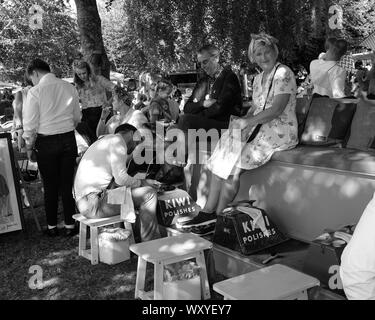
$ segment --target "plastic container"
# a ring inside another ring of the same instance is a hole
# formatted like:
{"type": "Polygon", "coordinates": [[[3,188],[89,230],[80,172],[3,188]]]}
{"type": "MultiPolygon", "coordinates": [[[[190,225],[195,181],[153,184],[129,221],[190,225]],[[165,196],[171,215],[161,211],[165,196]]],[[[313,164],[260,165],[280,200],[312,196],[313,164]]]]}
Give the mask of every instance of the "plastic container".
{"type": "Polygon", "coordinates": [[[171,282],[163,282],[163,300],[201,300],[201,289],[200,276],[193,277],[195,278],[184,280],[179,280],[171,282]]]}
{"type": "Polygon", "coordinates": [[[99,261],[107,264],[112,265],[120,263],[126,261],[130,259],[129,243],[129,239],[121,240],[112,238],[107,235],[109,234],[101,233],[98,238],[99,238],[99,261]]]}

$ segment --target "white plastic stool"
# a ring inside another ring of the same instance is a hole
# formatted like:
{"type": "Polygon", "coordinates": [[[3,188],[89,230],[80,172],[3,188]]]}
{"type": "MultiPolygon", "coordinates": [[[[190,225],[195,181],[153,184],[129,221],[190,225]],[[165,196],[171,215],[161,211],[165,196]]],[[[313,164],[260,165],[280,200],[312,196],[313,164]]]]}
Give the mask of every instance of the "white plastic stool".
{"type": "MultiPolygon", "coordinates": [[[[76,220],[80,222],[79,243],[79,255],[87,259],[91,260],[91,264],[94,265],[98,264],[99,260],[99,251],[98,232],[98,228],[106,226],[124,222],[125,228],[132,231],[132,228],[130,223],[123,221],[119,215],[111,217],[98,219],[88,219],[81,214],[77,214],[72,217],[76,220]],[[90,249],[87,249],[87,245],[86,241],[87,235],[87,227],[91,228],[90,229],[90,249]]],[[[129,244],[135,243],[133,233],[133,231],[129,240],[129,244]]]]}
{"type": "Polygon", "coordinates": [[[205,261],[204,254],[204,250],[212,248],[212,243],[202,238],[192,234],[187,233],[178,236],[163,238],[157,240],[131,245],[129,250],[138,255],[138,263],[136,283],[135,294],[135,299],[139,298],[145,300],[163,300],[163,276],[164,266],[167,265],[195,258],[197,263],[200,268],[200,273],[201,291],[203,299],[210,299],[210,292],[205,261]],[[144,292],[145,283],[146,270],[147,262],[154,264],[154,292],[144,292]]]}
{"type": "Polygon", "coordinates": [[[265,268],[217,283],[213,285],[213,289],[220,294],[223,295],[225,300],[308,300],[307,290],[320,285],[319,280],[315,278],[280,264],[278,264],[265,268]]]}

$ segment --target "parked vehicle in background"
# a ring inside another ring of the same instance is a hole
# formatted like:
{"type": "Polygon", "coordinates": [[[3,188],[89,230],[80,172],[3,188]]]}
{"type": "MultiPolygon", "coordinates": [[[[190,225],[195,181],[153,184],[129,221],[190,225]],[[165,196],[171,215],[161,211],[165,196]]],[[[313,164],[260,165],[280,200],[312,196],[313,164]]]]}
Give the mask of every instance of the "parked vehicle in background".
{"type": "Polygon", "coordinates": [[[169,73],[168,76],[169,79],[177,89],[176,88],[175,96],[176,100],[180,103],[180,109],[182,112],[184,105],[191,95],[194,88],[198,80],[199,76],[199,72],[196,70],[187,70],[184,71],[169,73]]]}
{"type": "Polygon", "coordinates": [[[189,71],[185,71],[170,73],[168,75],[169,80],[181,91],[182,95],[183,95],[190,92],[190,95],[194,87],[198,80],[199,74],[196,70],[187,70],[189,71]]]}

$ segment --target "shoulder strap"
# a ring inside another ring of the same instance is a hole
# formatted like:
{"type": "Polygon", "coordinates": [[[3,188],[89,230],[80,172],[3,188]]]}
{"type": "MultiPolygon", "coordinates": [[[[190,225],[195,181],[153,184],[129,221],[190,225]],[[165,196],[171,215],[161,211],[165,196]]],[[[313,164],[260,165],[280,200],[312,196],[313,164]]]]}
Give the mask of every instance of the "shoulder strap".
{"type": "Polygon", "coordinates": [[[263,112],[265,110],[269,96],[270,93],[273,85],[273,81],[277,71],[281,64],[279,63],[276,68],[273,74],[269,87],[265,101],[263,108],[263,112]]]}
{"type": "Polygon", "coordinates": [[[332,67],[327,70],[327,73],[333,69],[337,64],[338,66],[338,62],[336,62],[332,67]]]}
{"type": "MultiPolygon", "coordinates": [[[[263,108],[263,110],[264,112],[267,104],[267,102],[268,98],[273,85],[273,81],[276,73],[278,69],[281,64],[279,63],[276,68],[272,77],[268,91],[263,108]]],[[[262,126],[262,124],[257,124],[255,128],[247,141],[247,143],[249,143],[254,140],[257,135],[259,132],[262,126]]]]}

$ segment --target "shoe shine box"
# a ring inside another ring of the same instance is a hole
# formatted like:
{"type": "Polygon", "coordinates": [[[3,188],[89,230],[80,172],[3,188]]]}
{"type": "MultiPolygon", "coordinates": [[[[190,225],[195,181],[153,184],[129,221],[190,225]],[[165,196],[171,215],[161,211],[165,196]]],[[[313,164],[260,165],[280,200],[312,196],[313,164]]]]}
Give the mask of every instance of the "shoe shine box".
{"type": "Polygon", "coordinates": [[[130,259],[129,243],[129,239],[123,240],[119,240],[111,239],[105,236],[99,235],[99,261],[107,264],[112,265],[120,263],[126,261],[130,259]]]}
{"type": "Polygon", "coordinates": [[[217,215],[217,219],[213,242],[246,255],[250,255],[260,251],[279,244],[288,240],[288,239],[284,234],[280,232],[276,225],[270,220],[265,211],[256,207],[246,207],[248,208],[237,206],[239,207],[228,208],[222,213],[217,215]]]}
{"type": "Polygon", "coordinates": [[[343,295],[344,293],[342,286],[339,272],[339,268],[341,264],[341,256],[355,229],[355,225],[347,226],[337,231],[328,232],[323,234],[311,242],[303,268],[303,272],[319,279],[322,285],[329,287],[330,290],[343,295]]]}
{"type": "Polygon", "coordinates": [[[175,189],[170,191],[163,191],[158,193],[158,201],[157,216],[159,224],[165,227],[169,227],[176,224],[178,218],[186,216],[190,216],[195,215],[199,212],[199,208],[195,202],[186,191],[179,189],[175,189]]]}

